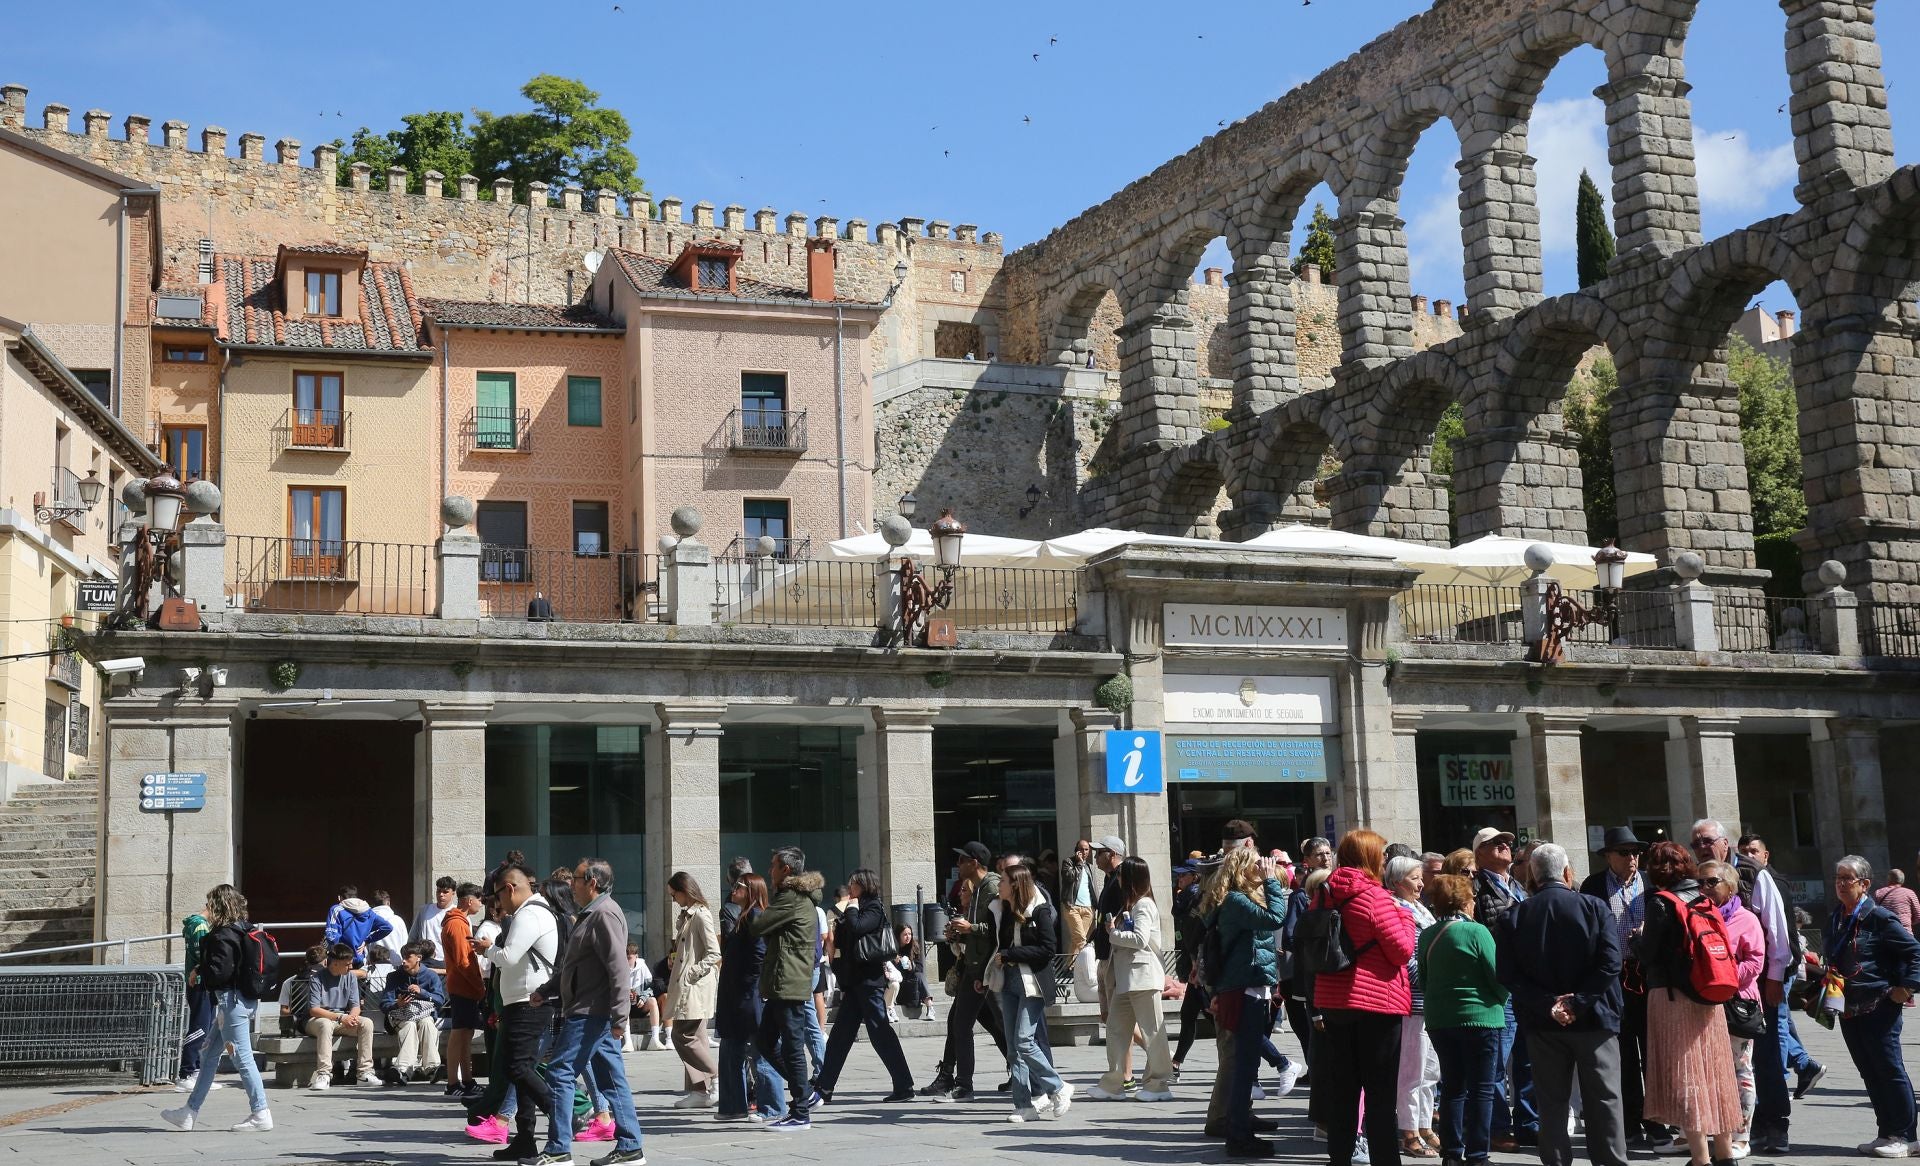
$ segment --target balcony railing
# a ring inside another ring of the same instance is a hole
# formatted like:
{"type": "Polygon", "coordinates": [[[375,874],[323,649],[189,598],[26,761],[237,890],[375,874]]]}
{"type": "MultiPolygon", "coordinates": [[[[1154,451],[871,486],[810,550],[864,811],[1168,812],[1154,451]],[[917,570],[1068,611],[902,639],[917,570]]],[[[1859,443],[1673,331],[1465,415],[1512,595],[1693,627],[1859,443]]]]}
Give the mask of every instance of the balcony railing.
{"type": "Polygon", "coordinates": [[[322,538],[288,538],[229,535],[227,543],[227,594],[230,606],[252,612],[427,616],[435,613],[436,548],[426,545],[380,543],[322,538]]]}
{"type": "Polygon", "coordinates": [[[763,556],[739,557],[731,553],[714,557],[714,619],[719,624],[877,628],[875,563],[858,560],[797,560],[763,556]]]}
{"type": "Polygon", "coordinates": [[[50,657],[48,680],[73,691],[78,691],[82,685],[82,667],[79,657],[72,651],[58,652],[50,657]]]}
{"type": "Polygon", "coordinates": [[[588,622],[646,622],[659,616],[660,556],[627,551],[584,555],[568,549],[521,548],[488,544],[483,547],[480,568],[482,610],[491,618],[588,622]]]}
{"type": "Polygon", "coordinates": [[[1411,641],[1430,643],[1493,644],[1524,644],[1523,604],[1526,600],[1525,589],[1514,587],[1432,584],[1418,584],[1399,595],[1399,610],[1402,632],[1411,641]]]}
{"type": "Polygon", "coordinates": [[[279,451],[289,450],[346,452],[348,448],[351,413],[343,411],[291,408],[283,413],[274,431],[279,451]]]}
{"type": "Polygon", "coordinates": [[[728,448],[733,452],[796,455],[805,453],[808,447],[805,411],[736,408],[728,414],[728,448]]]}
{"type": "MultiPolygon", "coordinates": [[[[775,538],[773,554],[775,558],[786,560],[806,559],[811,554],[811,535],[788,538],[775,538]]],[[[752,559],[760,556],[759,536],[736,534],[717,557],[752,559]]]]}
{"type": "Polygon", "coordinates": [[[524,451],[530,448],[531,410],[490,407],[475,407],[469,411],[462,423],[462,441],[467,452],[524,451]]]}
{"type": "Polygon", "coordinates": [[[1736,592],[1721,592],[1714,595],[1714,614],[1719,648],[1729,652],[1772,652],[1821,653],[1809,600],[1799,598],[1783,598],[1736,592]]]}
{"type": "Polygon", "coordinates": [[[1920,603],[1887,602],[1883,603],[1863,603],[1860,609],[1863,650],[1869,656],[1920,658],[1920,603]]]}

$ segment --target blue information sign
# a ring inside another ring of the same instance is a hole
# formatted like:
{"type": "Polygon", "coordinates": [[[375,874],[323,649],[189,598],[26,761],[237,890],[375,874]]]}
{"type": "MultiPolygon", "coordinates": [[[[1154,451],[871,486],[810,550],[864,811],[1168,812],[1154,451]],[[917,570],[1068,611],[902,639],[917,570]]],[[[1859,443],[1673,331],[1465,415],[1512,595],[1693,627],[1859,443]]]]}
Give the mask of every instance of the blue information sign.
{"type": "Polygon", "coordinates": [[[1108,730],[1105,735],[1107,764],[1107,792],[1114,794],[1155,794],[1164,792],[1164,777],[1161,733],[1156,730],[1108,730]]]}
{"type": "Polygon", "coordinates": [[[1324,782],[1327,778],[1325,740],[1318,736],[1174,735],[1168,737],[1171,767],[1178,780],[1196,782],[1324,782]]]}
{"type": "Polygon", "coordinates": [[[203,809],[206,801],[206,773],[172,773],[143,774],[140,792],[140,807],[142,811],[159,812],[203,809]]]}

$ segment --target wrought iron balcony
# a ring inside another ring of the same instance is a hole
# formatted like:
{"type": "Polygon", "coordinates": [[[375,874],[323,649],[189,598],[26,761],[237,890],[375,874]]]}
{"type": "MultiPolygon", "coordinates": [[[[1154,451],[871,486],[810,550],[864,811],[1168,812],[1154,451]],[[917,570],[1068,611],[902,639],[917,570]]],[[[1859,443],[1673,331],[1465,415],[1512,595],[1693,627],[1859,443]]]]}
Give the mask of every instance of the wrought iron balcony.
{"type": "Polygon", "coordinates": [[[344,453],[348,451],[351,413],[346,411],[292,408],[284,412],[275,430],[279,450],[315,451],[344,453]]]}
{"type": "Polygon", "coordinates": [[[732,452],[799,456],[807,451],[806,411],[736,408],[728,416],[728,447],[732,452]]]}
{"type": "Polygon", "coordinates": [[[530,448],[531,410],[490,407],[475,407],[468,412],[462,424],[463,447],[468,452],[503,452],[524,451],[530,448]]]}

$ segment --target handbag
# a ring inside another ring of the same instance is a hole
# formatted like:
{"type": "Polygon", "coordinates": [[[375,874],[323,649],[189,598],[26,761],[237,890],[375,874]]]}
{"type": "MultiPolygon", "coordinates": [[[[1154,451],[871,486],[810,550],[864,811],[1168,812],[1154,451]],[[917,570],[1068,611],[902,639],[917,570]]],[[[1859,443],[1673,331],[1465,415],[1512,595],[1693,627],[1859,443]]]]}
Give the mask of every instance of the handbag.
{"type": "Polygon", "coordinates": [[[1005,986],[1006,969],[996,958],[988,963],[983,979],[984,987],[989,993],[999,994],[1005,986]]]}
{"type": "Polygon", "coordinates": [[[850,957],[858,963],[875,964],[889,962],[897,956],[897,949],[890,936],[886,927],[882,927],[859,936],[855,941],[850,957]]]}
{"type": "Polygon", "coordinates": [[[1758,1039],[1768,1032],[1766,1016],[1758,1001],[1742,997],[1736,997],[1723,1003],[1727,1027],[1731,1036],[1741,1039],[1758,1039]]]}
{"type": "Polygon", "coordinates": [[[948,998],[956,998],[961,994],[963,979],[963,962],[957,959],[942,980],[943,991],[948,998]]]}

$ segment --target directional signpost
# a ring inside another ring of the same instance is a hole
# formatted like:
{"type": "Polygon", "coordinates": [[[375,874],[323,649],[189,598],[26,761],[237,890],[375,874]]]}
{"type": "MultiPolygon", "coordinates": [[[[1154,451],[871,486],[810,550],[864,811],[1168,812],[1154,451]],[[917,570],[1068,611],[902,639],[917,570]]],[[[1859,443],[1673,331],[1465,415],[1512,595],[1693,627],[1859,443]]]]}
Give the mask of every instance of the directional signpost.
{"type": "Polygon", "coordinates": [[[140,793],[140,809],[147,812],[196,811],[204,808],[206,799],[206,773],[148,773],[142,777],[140,793]]]}

